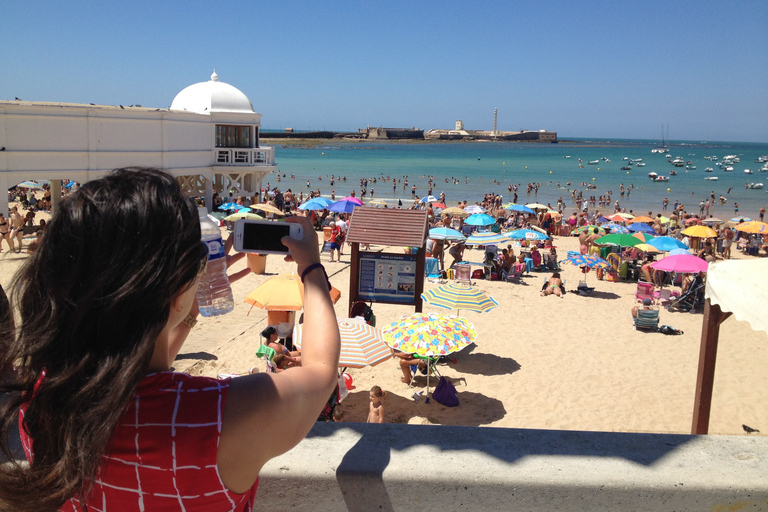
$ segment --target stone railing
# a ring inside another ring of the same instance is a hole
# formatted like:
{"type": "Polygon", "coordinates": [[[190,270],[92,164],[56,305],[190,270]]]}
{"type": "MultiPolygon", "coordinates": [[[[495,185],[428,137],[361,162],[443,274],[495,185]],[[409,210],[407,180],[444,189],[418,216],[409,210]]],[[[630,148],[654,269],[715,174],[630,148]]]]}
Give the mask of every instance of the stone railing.
{"type": "Polygon", "coordinates": [[[363,511],[435,510],[440,511],[554,511],[685,511],[768,510],[768,438],[752,436],[700,436],[403,425],[327,424],[318,423],[303,442],[286,454],[269,462],[262,471],[257,506],[262,510],[363,511]]]}

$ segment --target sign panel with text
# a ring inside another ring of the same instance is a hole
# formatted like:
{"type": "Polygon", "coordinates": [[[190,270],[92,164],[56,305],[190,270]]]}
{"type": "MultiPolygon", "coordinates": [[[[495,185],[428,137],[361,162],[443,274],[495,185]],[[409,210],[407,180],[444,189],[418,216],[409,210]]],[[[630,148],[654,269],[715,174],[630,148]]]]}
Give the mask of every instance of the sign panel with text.
{"type": "Polygon", "coordinates": [[[405,255],[378,253],[365,253],[361,252],[360,255],[358,300],[412,305],[415,304],[416,260],[416,255],[405,255]]]}

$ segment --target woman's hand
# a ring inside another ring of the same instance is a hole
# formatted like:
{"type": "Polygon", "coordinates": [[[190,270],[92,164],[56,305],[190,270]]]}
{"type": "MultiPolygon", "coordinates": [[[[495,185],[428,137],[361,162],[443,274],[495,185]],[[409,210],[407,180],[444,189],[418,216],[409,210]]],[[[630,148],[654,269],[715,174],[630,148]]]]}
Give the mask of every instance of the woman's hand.
{"type": "MultiPolygon", "coordinates": [[[[245,257],[245,253],[236,253],[230,256],[230,253],[233,247],[234,237],[234,232],[232,232],[225,242],[225,250],[227,266],[228,270],[234,263],[245,257]]],[[[246,267],[246,268],[228,276],[230,284],[242,278],[250,273],[250,268],[246,267]]]]}
{"type": "Polygon", "coordinates": [[[280,240],[285,246],[289,248],[290,252],[285,258],[285,261],[293,261],[297,263],[299,275],[306,268],[313,264],[320,262],[320,256],[318,244],[318,236],[313,226],[308,217],[293,216],[286,219],[286,223],[297,223],[301,225],[303,229],[303,236],[299,241],[289,236],[284,237],[280,240]]]}

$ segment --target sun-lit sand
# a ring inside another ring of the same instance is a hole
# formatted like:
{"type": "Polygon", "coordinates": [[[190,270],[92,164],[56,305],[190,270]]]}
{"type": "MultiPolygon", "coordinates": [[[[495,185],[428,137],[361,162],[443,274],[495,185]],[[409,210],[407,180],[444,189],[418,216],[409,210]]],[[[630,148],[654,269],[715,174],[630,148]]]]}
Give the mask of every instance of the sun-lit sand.
{"type": "MultiPolygon", "coordinates": [[[[342,405],[347,421],[366,421],[369,390],[375,384],[386,390],[385,421],[399,423],[610,431],[690,433],[702,322],[702,314],[661,312],[661,323],[685,331],[680,337],[633,331],[630,310],[634,303],[635,283],[600,282],[592,271],[587,276],[588,284],[596,289],[590,298],[568,293],[564,299],[538,296],[547,273],[534,273],[525,277],[522,284],[473,280],[473,285],[497,299],[499,307],[485,314],[464,313],[479,333],[475,344],[454,355],[456,362],[438,366],[442,374],[455,380],[461,406],[449,409],[432,400],[429,404],[414,401],[411,394],[426,387],[426,377],[417,377],[414,389],[400,382],[400,365],[390,359],[376,367],[350,370],[355,387],[342,405]]],[[[742,424],[768,432],[768,410],[763,403],[768,384],[768,335],[730,317],[721,326],[710,428],[710,433],[744,435],[742,424]]],[[[233,313],[217,318],[200,318],[174,364],[175,370],[213,377],[220,373],[243,373],[253,366],[264,371],[264,363],[255,356],[261,330],[267,325],[267,313],[242,302],[245,295],[275,274],[292,272],[296,265],[269,255],[265,275],[251,274],[233,285],[236,306],[233,313]]],[[[348,310],[350,250],[347,246],[341,263],[329,263],[327,253],[322,256],[332,284],[343,292],[336,306],[337,317],[346,317],[348,310]]],[[[4,241],[0,261],[0,283],[6,290],[15,271],[28,255],[10,253],[4,241]]],[[[413,311],[413,307],[373,304],[379,328],[413,311]]],[[[563,264],[563,276],[570,293],[583,277],[579,268],[563,264]]],[[[577,238],[554,238],[561,260],[568,250],[577,250],[577,238]]],[[[467,250],[465,260],[477,262],[483,260],[480,250],[467,250]]],[[[402,254],[402,247],[375,247],[371,249],[402,254]]],[[[451,313],[425,304],[424,311],[451,313]]],[[[25,248],[34,238],[24,238],[25,248]]],[[[233,270],[246,265],[243,259],[233,270]]],[[[427,289],[439,284],[425,283],[427,289]]]]}

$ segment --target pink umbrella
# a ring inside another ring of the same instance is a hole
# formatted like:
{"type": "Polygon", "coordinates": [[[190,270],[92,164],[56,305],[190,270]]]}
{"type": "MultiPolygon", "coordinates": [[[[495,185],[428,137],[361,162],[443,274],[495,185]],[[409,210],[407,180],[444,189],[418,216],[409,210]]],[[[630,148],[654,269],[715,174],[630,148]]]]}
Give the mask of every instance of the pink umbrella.
{"type": "Polygon", "coordinates": [[[342,199],[340,200],[343,201],[349,201],[354,203],[358,205],[359,206],[363,206],[363,202],[359,199],[355,197],[351,196],[349,196],[342,199]]]}
{"type": "Polygon", "coordinates": [[[705,260],[693,255],[675,255],[668,256],[651,264],[651,267],[662,271],[682,273],[689,273],[706,272],[708,269],[708,264],[705,260]]]}

